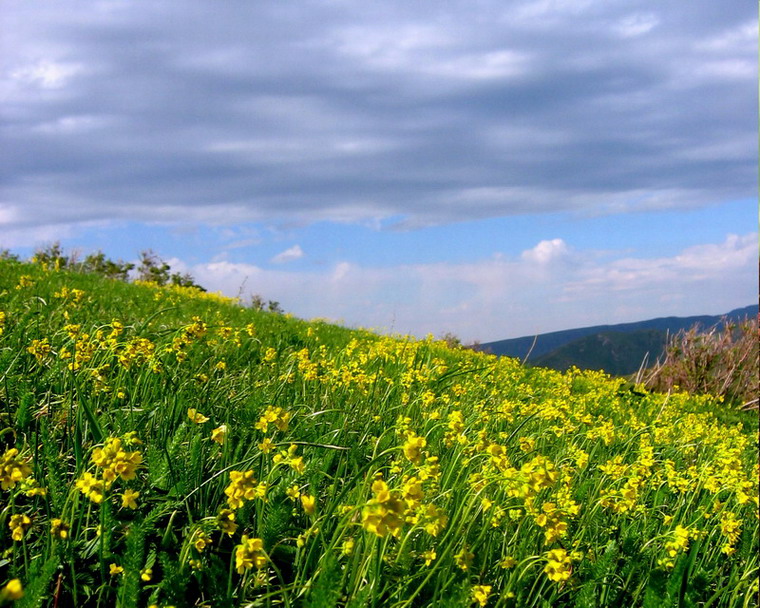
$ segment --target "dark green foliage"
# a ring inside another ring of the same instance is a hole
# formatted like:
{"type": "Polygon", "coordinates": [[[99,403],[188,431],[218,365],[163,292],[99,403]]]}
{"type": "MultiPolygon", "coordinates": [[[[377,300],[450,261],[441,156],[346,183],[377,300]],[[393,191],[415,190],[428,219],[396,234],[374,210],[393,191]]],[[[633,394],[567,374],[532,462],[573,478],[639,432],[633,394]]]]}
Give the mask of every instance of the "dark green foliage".
{"type": "Polygon", "coordinates": [[[79,266],[78,270],[85,273],[94,274],[117,280],[127,281],[129,277],[129,272],[134,269],[135,264],[121,261],[123,260],[114,261],[106,257],[102,250],[95,253],[89,254],[79,266]]]}
{"type": "Polygon", "coordinates": [[[327,554],[320,562],[320,568],[309,594],[304,605],[307,608],[335,608],[341,595],[341,573],[339,567],[338,560],[332,555],[327,554]]]}
{"type": "Polygon", "coordinates": [[[180,287],[189,287],[204,291],[206,290],[196,283],[191,275],[187,273],[172,272],[171,265],[166,262],[154,252],[151,250],[145,250],[140,253],[140,263],[137,270],[139,280],[150,282],[161,286],[172,285],[180,287]]]}
{"type": "Polygon", "coordinates": [[[156,253],[151,250],[145,250],[140,253],[140,262],[137,271],[139,280],[155,283],[162,286],[169,283],[171,266],[160,258],[156,253]]]}
{"type": "Polygon", "coordinates": [[[188,583],[188,573],[181,571],[176,561],[176,557],[166,552],[161,551],[158,555],[158,561],[160,565],[159,574],[163,582],[161,586],[161,603],[183,605],[185,593],[188,583]]]}
{"type": "Polygon", "coordinates": [[[32,414],[31,410],[35,400],[34,395],[30,393],[24,393],[19,400],[18,404],[18,408],[16,411],[16,429],[21,432],[26,432],[28,431],[32,421],[32,414]]]}
{"type": "Polygon", "coordinates": [[[61,270],[69,268],[70,257],[64,254],[60,242],[55,242],[43,248],[36,250],[33,259],[33,261],[50,269],[61,270]]]}
{"type": "Polygon", "coordinates": [[[0,248],[0,261],[11,263],[15,262],[19,262],[19,256],[13,253],[6,248],[0,248]]]}
{"type": "Polygon", "coordinates": [[[149,520],[141,521],[137,518],[127,529],[125,535],[126,540],[122,563],[124,570],[119,587],[119,593],[120,607],[127,608],[136,608],[140,605],[139,601],[140,595],[140,575],[144,565],[146,533],[150,527],[149,520]]]}
{"type": "Polygon", "coordinates": [[[253,294],[251,297],[250,306],[255,310],[262,311],[266,311],[277,314],[281,314],[284,312],[279,302],[271,300],[266,300],[258,294],[253,294]]]}
{"type": "Polygon", "coordinates": [[[57,555],[52,555],[45,561],[37,560],[31,564],[29,575],[24,597],[16,603],[16,608],[40,608],[50,602],[50,599],[55,590],[54,583],[59,567],[59,560],[57,555]]]}

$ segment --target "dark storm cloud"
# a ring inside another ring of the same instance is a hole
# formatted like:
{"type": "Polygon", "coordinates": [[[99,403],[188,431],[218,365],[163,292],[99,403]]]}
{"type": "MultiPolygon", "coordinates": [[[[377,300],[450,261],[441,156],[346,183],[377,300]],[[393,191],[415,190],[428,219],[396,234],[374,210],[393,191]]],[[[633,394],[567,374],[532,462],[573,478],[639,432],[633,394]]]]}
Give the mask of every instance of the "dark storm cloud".
{"type": "Polygon", "coordinates": [[[748,2],[606,2],[541,0],[533,2],[387,3],[111,2],[7,2],[2,81],[3,108],[0,224],[13,227],[126,218],[135,220],[228,222],[262,219],[356,219],[403,217],[405,226],[562,209],[598,213],[708,205],[756,192],[756,9],[748,2]]]}

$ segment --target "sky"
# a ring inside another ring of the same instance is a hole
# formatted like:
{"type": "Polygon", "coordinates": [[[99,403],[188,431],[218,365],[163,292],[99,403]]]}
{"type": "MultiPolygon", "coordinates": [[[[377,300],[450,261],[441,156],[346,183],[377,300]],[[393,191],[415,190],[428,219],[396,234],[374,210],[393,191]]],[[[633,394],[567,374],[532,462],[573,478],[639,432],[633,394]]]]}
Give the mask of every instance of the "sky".
{"type": "Polygon", "coordinates": [[[303,0],[289,2],[129,0],[0,0],[0,246],[25,257],[57,240],[67,250],[132,260],[148,248],[213,292],[275,300],[295,316],[415,336],[455,334],[465,342],[484,342],[570,328],[675,315],[720,314],[758,301],[758,8],[745,0],[476,0],[443,2],[303,0]]]}

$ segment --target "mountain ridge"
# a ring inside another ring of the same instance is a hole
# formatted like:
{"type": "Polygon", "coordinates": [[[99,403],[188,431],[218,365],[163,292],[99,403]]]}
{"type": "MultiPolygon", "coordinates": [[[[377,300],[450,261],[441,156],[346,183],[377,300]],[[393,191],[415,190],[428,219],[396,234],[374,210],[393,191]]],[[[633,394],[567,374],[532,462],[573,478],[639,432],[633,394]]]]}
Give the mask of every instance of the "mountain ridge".
{"type": "Polygon", "coordinates": [[[699,315],[686,317],[668,316],[627,323],[602,325],[570,329],[480,344],[476,349],[494,354],[519,358],[529,364],[564,370],[574,365],[584,369],[602,369],[616,375],[628,375],[636,372],[647,356],[650,365],[662,354],[669,335],[699,325],[707,329],[726,320],[735,322],[758,315],[758,304],[735,309],[723,315],[699,315]]]}

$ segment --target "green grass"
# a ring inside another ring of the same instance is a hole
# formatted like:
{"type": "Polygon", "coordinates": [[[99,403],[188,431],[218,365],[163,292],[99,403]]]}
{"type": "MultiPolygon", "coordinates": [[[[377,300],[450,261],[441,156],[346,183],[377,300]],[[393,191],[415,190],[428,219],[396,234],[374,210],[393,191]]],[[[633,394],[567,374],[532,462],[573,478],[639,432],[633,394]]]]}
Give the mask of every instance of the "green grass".
{"type": "Polygon", "coordinates": [[[13,600],[9,582],[19,579],[25,591],[17,606],[473,606],[756,606],[758,566],[757,419],[726,408],[714,398],[627,390],[624,384],[601,373],[524,368],[514,360],[447,348],[442,342],[387,337],[243,308],[230,300],[191,289],[138,285],[0,260],[0,533],[0,602],[13,600]]]}

